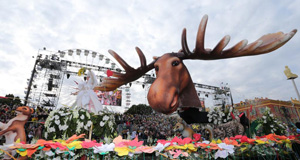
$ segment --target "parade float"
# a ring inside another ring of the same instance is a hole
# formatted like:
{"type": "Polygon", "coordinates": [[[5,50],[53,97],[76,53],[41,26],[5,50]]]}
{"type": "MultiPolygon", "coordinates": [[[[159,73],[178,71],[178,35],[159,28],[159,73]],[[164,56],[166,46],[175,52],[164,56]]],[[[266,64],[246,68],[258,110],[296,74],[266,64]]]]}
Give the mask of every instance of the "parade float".
{"type": "MultiPolygon", "coordinates": [[[[256,41],[247,45],[247,40],[242,40],[231,48],[224,50],[231,37],[226,36],[212,49],[204,49],[204,37],[208,18],[206,14],[202,19],[198,30],[196,48],[192,51],[188,48],[186,38],[186,30],[184,29],[182,35],[182,49],[178,52],[165,54],[160,57],[155,57],[153,62],[147,65],[145,57],[140,49],[136,48],[141,63],[141,67],[134,69],[123,60],[116,52],[109,50],[110,54],[116,59],[125,70],[125,73],[113,72],[111,76],[104,79],[100,85],[95,86],[92,73],[90,73],[91,80],[85,82],[78,93],[78,97],[83,94],[85,98],[77,98],[77,105],[64,108],[51,112],[45,124],[46,129],[45,134],[46,140],[40,138],[31,144],[26,144],[19,139],[15,140],[13,145],[8,147],[18,153],[12,158],[37,159],[78,159],[82,158],[93,159],[195,159],[216,159],[220,158],[233,159],[265,159],[269,158],[286,159],[297,159],[298,154],[293,149],[292,145],[299,142],[298,135],[284,136],[284,127],[268,113],[259,122],[257,130],[262,127],[262,136],[255,136],[255,133],[245,136],[245,115],[235,112],[232,108],[227,110],[216,109],[209,112],[203,111],[188,70],[183,63],[183,60],[193,59],[198,60],[213,60],[256,55],[267,53],[275,50],[281,47],[295,35],[296,29],[286,34],[281,32],[264,35],[256,41]],[[94,102],[89,90],[113,91],[119,87],[137,79],[154,68],[157,78],[151,86],[147,97],[150,105],[155,111],[167,114],[177,111],[180,117],[188,124],[194,123],[211,125],[205,129],[209,134],[209,138],[203,139],[200,134],[195,133],[185,138],[175,136],[174,138],[166,140],[157,140],[154,146],[143,145],[143,141],[136,139],[126,140],[116,134],[115,127],[114,115],[104,110],[94,102]]],[[[3,149],[3,154],[11,155],[3,149]]]]}

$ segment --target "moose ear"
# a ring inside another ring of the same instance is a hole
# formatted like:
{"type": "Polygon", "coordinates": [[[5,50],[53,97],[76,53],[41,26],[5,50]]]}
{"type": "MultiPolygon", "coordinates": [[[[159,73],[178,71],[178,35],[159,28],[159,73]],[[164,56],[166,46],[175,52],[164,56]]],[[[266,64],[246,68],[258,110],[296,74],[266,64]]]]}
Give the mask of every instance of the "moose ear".
{"type": "Polygon", "coordinates": [[[34,109],[32,108],[30,108],[31,112],[32,115],[34,113],[34,109]]]}

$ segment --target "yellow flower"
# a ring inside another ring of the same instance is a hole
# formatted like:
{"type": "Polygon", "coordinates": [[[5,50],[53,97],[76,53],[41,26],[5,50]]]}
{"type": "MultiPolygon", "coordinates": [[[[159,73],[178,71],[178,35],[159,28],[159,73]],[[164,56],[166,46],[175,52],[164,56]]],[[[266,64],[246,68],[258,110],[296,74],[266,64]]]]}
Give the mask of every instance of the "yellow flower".
{"type": "Polygon", "coordinates": [[[267,143],[268,144],[270,142],[261,140],[257,139],[259,140],[254,140],[259,144],[266,144],[267,143]]]}
{"type": "Polygon", "coordinates": [[[217,145],[218,144],[222,143],[222,140],[218,139],[217,141],[217,145]]]}
{"type": "Polygon", "coordinates": [[[187,149],[193,151],[197,151],[197,147],[196,149],[195,147],[191,142],[190,144],[186,144],[182,146],[174,145],[176,146],[170,146],[165,149],[166,150],[176,149],[185,150],[187,149]]]}
{"type": "Polygon", "coordinates": [[[68,148],[72,148],[75,147],[75,149],[80,149],[83,147],[81,145],[82,141],[74,141],[66,145],[68,148]]]}
{"type": "Polygon", "coordinates": [[[165,150],[169,150],[174,149],[174,146],[169,146],[164,149],[165,150]]]}
{"type": "Polygon", "coordinates": [[[129,152],[135,153],[134,152],[134,150],[127,147],[115,147],[115,149],[114,149],[118,154],[118,156],[124,156],[129,154],[129,152]]]}
{"type": "Polygon", "coordinates": [[[246,150],[248,148],[246,147],[242,147],[241,150],[242,152],[246,150]]]}
{"type": "Polygon", "coordinates": [[[16,152],[20,154],[22,157],[27,155],[27,150],[23,151],[21,151],[17,149],[16,152]]]}
{"type": "Polygon", "coordinates": [[[62,143],[66,144],[65,140],[60,139],[56,139],[52,141],[57,142],[58,142],[62,144],[64,144],[62,143]]]}
{"type": "Polygon", "coordinates": [[[192,151],[197,151],[197,147],[196,149],[195,146],[191,143],[189,144],[187,144],[187,148],[192,151]]]}

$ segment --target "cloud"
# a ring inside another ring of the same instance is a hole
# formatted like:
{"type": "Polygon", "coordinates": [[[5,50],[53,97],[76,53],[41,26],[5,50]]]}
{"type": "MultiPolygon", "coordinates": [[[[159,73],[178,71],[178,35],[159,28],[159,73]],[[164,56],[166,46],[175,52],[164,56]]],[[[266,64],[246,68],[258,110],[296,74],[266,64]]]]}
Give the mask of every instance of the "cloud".
{"type": "MultiPolygon", "coordinates": [[[[43,1],[28,1],[24,2],[14,1],[6,2],[1,0],[0,5],[4,7],[0,11],[0,57],[1,75],[5,69],[10,72],[1,80],[0,95],[12,93],[22,97],[26,82],[30,75],[34,62],[32,56],[36,56],[38,50],[44,47],[51,51],[79,48],[93,50],[109,56],[107,50],[112,49],[119,53],[132,67],[138,67],[140,63],[134,47],[139,46],[145,54],[148,63],[152,60],[152,56],[159,56],[166,52],[178,51],[181,47],[181,33],[183,28],[187,28],[187,38],[189,46],[193,50],[199,22],[205,13],[209,18],[205,40],[205,46],[212,49],[224,35],[231,35],[231,41],[228,48],[243,39],[248,39],[251,43],[264,34],[281,31],[288,32],[299,26],[300,12],[297,7],[300,2],[291,0],[281,1],[273,1],[269,0],[263,1],[256,0],[252,1],[236,1],[232,0],[226,1],[209,0],[205,1],[190,0],[186,1],[136,1],[132,0],[126,1],[120,1],[116,0],[104,1],[90,0],[92,1],[61,1],[57,2],[43,1]]],[[[270,54],[254,57],[250,57],[213,61],[185,61],[194,81],[198,83],[219,86],[222,81],[229,84],[233,93],[234,102],[238,102],[244,98],[265,97],[287,100],[291,97],[296,97],[294,90],[283,74],[284,66],[288,65],[294,73],[299,74],[299,44],[300,38],[297,33],[286,45],[270,54]]],[[[138,86],[132,95],[133,103],[145,103],[137,101],[143,97],[139,92],[143,93],[142,87],[138,86]]]]}

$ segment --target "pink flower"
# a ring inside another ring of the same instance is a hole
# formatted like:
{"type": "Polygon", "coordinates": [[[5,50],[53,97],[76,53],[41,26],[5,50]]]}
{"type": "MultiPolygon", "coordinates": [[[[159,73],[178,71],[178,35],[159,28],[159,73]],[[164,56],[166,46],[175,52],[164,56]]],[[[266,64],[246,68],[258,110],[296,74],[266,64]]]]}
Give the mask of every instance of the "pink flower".
{"type": "Polygon", "coordinates": [[[81,143],[81,146],[84,148],[89,148],[101,146],[103,143],[97,143],[96,140],[90,141],[92,140],[87,140],[87,139],[81,143]]]}

